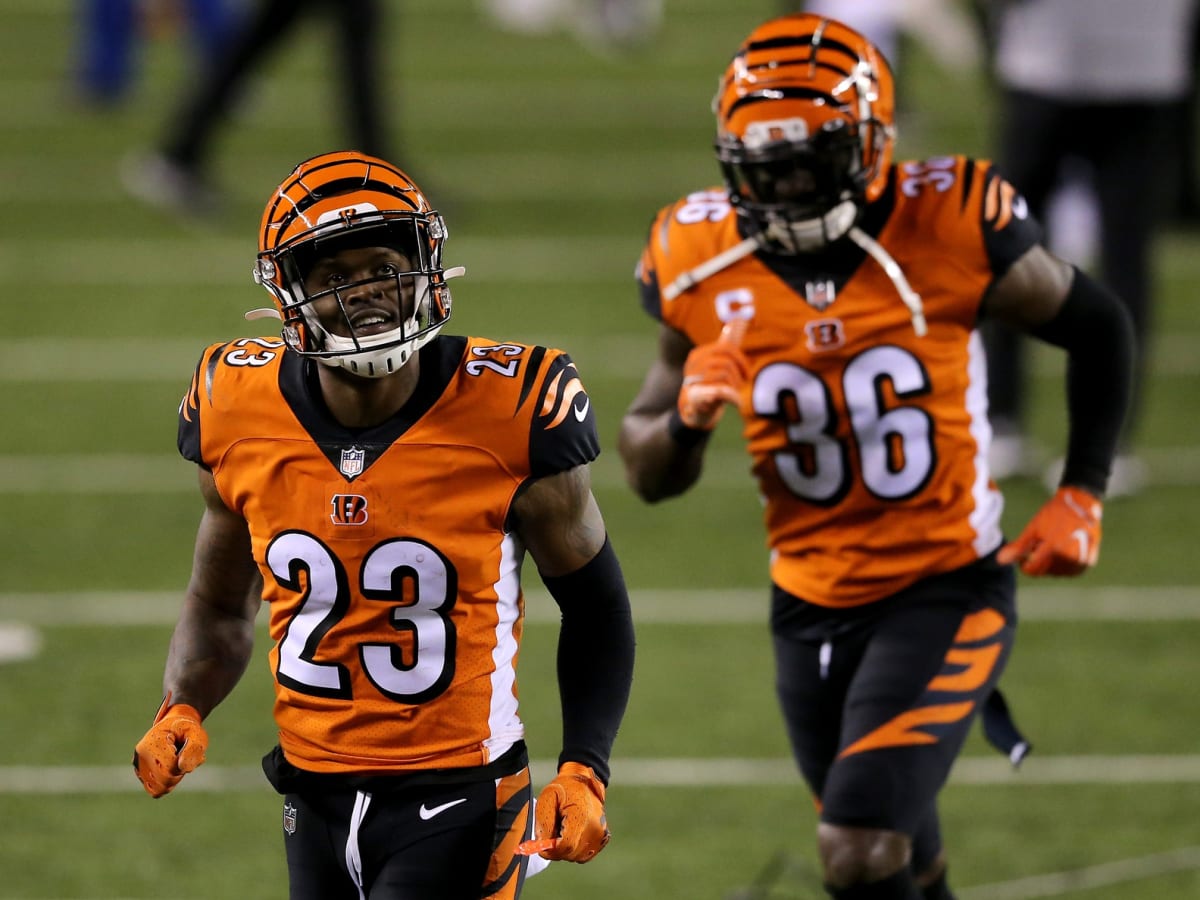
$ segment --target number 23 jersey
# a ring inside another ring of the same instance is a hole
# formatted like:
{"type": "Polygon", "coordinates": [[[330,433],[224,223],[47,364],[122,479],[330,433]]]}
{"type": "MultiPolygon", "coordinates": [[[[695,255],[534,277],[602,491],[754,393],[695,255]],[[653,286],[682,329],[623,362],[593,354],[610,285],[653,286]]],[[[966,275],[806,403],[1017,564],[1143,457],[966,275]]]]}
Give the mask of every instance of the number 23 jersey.
{"type": "Polygon", "coordinates": [[[990,165],[963,157],[946,157],[894,166],[883,196],[866,209],[858,226],[884,248],[921,300],[928,333],[918,336],[917,321],[882,264],[847,238],[816,254],[787,256],[755,252],[671,297],[695,267],[742,242],[736,216],[723,189],[698,192],[658,211],[638,267],[643,304],[649,313],[697,345],[716,340],[725,321],[749,319],[742,346],[751,370],[740,401],[746,442],[764,502],[772,579],[788,592],[821,606],[856,606],[888,596],[921,578],[968,564],[999,546],[1002,500],[989,475],[985,360],[976,326],[985,290],[1040,238],[1040,226],[1029,216],[1023,199],[990,165]]]}
{"type": "Polygon", "coordinates": [[[524,605],[519,579],[524,550],[509,525],[512,500],[528,481],[590,462],[600,452],[591,405],[570,358],[559,350],[444,335],[421,350],[419,384],[402,411],[377,427],[352,432],[336,424],[322,404],[312,366],[273,338],[249,338],[208,347],[180,409],[179,447],[183,456],[211,470],[223,501],[247,521],[268,604],[279,743],[290,763],[310,772],[382,773],[485,765],[523,738],[514,680],[524,605]]]}

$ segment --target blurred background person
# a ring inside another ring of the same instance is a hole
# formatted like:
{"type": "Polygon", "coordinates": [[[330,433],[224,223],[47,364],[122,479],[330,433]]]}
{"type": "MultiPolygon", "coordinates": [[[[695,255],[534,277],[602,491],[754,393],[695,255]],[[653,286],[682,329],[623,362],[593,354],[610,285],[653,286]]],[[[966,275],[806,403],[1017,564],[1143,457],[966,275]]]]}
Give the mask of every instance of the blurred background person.
{"type": "MultiPolygon", "coordinates": [[[[350,146],[371,156],[390,158],[394,156],[381,89],[385,81],[378,40],[382,27],[383,8],[379,0],[263,0],[245,18],[207,78],[198,81],[185,95],[168,123],[166,132],[152,152],[126,158],[120,175],[128,192],[150,205],[190,217],[214,215],[219,205],[209,172],[213,141],[241,97],[246,80],[269,58],[307,13],[328,16],[335,35],[342,96],[337,108],[346,116],[344,124],[350,146]]],[[[307,112],[297,108],[298,117],[307,112]]]]}
{"type": "Polygon", "coordinates": [[[114,106],[126,98],[135,78],[140,37],[153,37],[185,27],[193,44],[198,69],[202,72],[212,67],[220,57],[229,36],[236,26],[237,5],[226,0],[84,0],[78,8],[77,65],[74,75],[76,96],[84,103],[98,107],[114,106]]]}
{"type": "Polygon", "coordinates": [[[886,3],[874,0],[785,0],[780,4],[782,12],[801,11],[832,18],[852,26],[879,47],[895,71],[901,66],[901,46],[905,36],[911,36],[923,46],[938,65],[949,70],[967,69],[980,63],[983,49],[978,28],[967,8],[956,0],[895,0],[886,3]]]}
{"type": "MultiPolygon", "coordinates": [[[[1152,258],[1154,239],[1164,221],[1175,182],[1179,103],[1186,98],[1193,73],[1190,45],[1196,18],[1196,0],[1156,0],[1146,3],[1110,0],[993,0],[986,8],[999,98],[996,156],[1000,168],[1027,198],[1034,216],[1046,222],[1050,246],[1084,266],[1089,249],[1080,232],[1090,227],[1087,208],[1067,195],[1057,211],[1047,208],[1057,187],[1075,191],[1088,181],[1095,198],[1096,262],[1103,281],[1123,299],[1133,318],[1139,351],[1133,400],[1109,486],[1109,496],[1134,493],[1147,481],[1145,465],[1131,453],[1144,396],[1154,288],[1152,258]]],[[[1025,350],[1021,336],[1002,326],[988,324],[984,331],[988,355],[990,408],[993,427],[992,471],[997,478],[1027,473],[1040,464],[1027,436],[1025,350]]],[[[1057,462],[1046,475],[1048,482],[1056,478],[1057,462]]]]}
{"type": "Polygon", "coordinates": [[[479,0],[479,6],[487,20],[494,26],[505,31],[529,35],[543,35],[565,30],[573,34],[586,46],[602,54],[634,50],[651,42],[658,33],[663,17],[663,0],[479,0]]]}

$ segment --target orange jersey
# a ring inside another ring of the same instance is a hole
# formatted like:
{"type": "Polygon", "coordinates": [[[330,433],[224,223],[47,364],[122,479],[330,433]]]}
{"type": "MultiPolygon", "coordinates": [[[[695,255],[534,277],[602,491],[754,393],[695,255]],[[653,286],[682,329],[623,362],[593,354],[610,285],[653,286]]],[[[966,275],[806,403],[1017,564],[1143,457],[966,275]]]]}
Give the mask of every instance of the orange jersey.
{"type": "Polygon", "coordinates": [[[381,773],[484,765],[523,739],[515,679],[524,605],[519,579],[524,550],[507,522],[514,497],[528,481],[592,461],[599,450],[591,405],[570,358],[559,350],[443,335],[421,351],[419,384],[400,413],[372,429],[351,431],[331,420],[313,384],[311,366],[275,338],[248,338],[208,347],[180,410],[179,447],[185,457],[211,470],[224,503],[247,521],[269,611],[270,663],[275,679],[275,716],[285,757],[299,768],[316,772],[381,773]]]}
{"type": "Polygon", "coordinates": [[[1001,498],[987,471],[986,456],[991,433],[987,418],[985,361],[976,325],[982,297],[995,278],[1040,239],[1040,228],[1028,215],[1024,201],[988,164],[958,156],[894,165],[884,195],[865,211],[859,226],[890,254],[921,301],[928,333],[918,336],[914,317],[882,265],[846,238],[819,254],[788,256],[753,253],[669,298],[675,280],[742,241],[735,213],[722,189],[694,193],[658,212],[638,267],[644,304],[650,313],[697,345],[715,340],[727,320],[750,319],[741,345],[752,370],[741,397],[744,434],[763,498],[772,578],[783,590],[825,606],[853,606],[881,599],[926,576],[960,567],[993,551],[1000,543],[1001,498]]]}

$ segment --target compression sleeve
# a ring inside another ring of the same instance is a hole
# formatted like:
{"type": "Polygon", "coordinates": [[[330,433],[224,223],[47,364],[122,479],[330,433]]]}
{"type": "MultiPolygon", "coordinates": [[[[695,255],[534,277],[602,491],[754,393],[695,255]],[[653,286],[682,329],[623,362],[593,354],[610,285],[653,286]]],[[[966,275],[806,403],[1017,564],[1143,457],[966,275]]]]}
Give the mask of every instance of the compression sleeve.
{"type": "Polygon", "coordinates": [[[608,538],[594,559],[572,574],[542,579],[561,611],[561,626],[557,654],[557,666],[562,716],[563,741],[559,765],[571,760],[591,767],[603,783],[609,783],[609,755],[628,701],[632,680],[635,642],[630,603],[620,564],[608,538]]]}
{"type": "Polygon", "coordinates": [[[1035,337],[1065,349],[1068,355],[1067,382],[1067,402],[1069,421],[1068,444],[1061,484],[1085,487],[1103,497],[1132,389],[1134,347],[1133,326],[1128,312],[1118,297],[1076,267],[1072,285],[1058,313],[1050,320],[1031,332],[1035,337]]]}

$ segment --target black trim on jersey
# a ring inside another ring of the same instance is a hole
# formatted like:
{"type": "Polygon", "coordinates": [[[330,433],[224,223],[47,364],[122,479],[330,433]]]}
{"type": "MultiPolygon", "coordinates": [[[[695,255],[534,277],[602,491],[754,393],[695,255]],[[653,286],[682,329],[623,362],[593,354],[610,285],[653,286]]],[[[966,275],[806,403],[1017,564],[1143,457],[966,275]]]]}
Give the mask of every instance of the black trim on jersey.
{"type": "MultiPolygon", "coordinates": [[[[638,265],[635,269],[635,278],[638,287],[640,303],[643,309],[649,316],[657,321],[662,322],[662,300],[657,271],[644,265],[644,261],[651,258],[648,252],[644,249],[638,265]]],[[[671,204],[669,211],[662,218],[658,229],[655,229],[653,217],[647,229],[646,248],[656,241],[665,248],[670,224],[674,217],[678,208],[683,202],[682,198],[671,204]]]]}
{"type": "Polygon", "coordinates": [[[202,357],[197,366],[192,384],[180,409],[177,436],[177,447],[181,456],[210,472],[212,468],[202,457],[200,405],[203,397],[211,405],[214,379],[217,367],[225,352],[232,342],[225,342],[212,351],[206,362],[202,357]],[[190,407],[192,419],[185,418],[185,410],[190,407]]]}
{"type": "Polygon", "coordinates": [[[547,349],[541,346],[535,346],[526,361],[522,381],[522,385],[514,414],[522,407],[535,384],[538,371],[547,349]]]}
{"type": "Polygon", "coordinates": [[[987,218],[988,210],[986,198],[993,183],[998,180],[1012,184],[993,166],[986,169],[980,189],[985,199],[981,204],[979,226],[987,259],[993,275],[993,281],[1002,277],[1016,261],[1033,246],[1043,242],[1043,227],[1028,209],[1023,196],[1013,188],[1012,213],[1000,229],[987,218]],[[1018,210],[1024,210],[1024,215],[1018,215],[1018,210]]]}
{"type": "MultiPolygon", "coordinates": [[[[419,351],[420,369],[419,379],[412,395],[402,408],[385,422],[363,429],[351,429],[339,424],[326,405],[320,391],[315,361],[308,360],[289,350],[285,351],[279,367],[279,387],[292,412],[334,468],[340,471],[341,454],[344,450],[361,449],[365,454],[362,469],[363,473],[376,461],[437,402],[461,363],[467,341],[466,337],[449,335],[436,338],[419,351]]],[[[346,478],[352,482],[357,475],[346,478]]]]}
{"type": "Polygon", "coordinates": [[[638,285],[640,302],[643,309],[654,320],[661,322],[663,317],[661,292],[656,272],[651,272],[648,280],[638,279],[638,285]]]}
{"type": "Polygon", "coordinates": [[[962,189],[960,197],[960,212],[964,211],[969,200],[976,172],[976,162],[972,159],[968,157],[965,161],[962,183],[962,189]]]}
{"type": "Polygon", "coordinates": [[[559,473],[592,461],[599,455],[600,449],[594,409],[585,389],[571,396],[566,390],[569,384],[580,379],[569,354],[562,353],[553,360],[538,387],[535,402],[538,406],[530,420],[529,455],[530,478],[535,479],[559,473]],[[558,393],[550,411],[543,413],[549,390],[556,381],[558,393]]]}
{"type": "MultiPolygon", "coordinates": [[[[868,253],[846,236],[813,252],[792,254],[777,254],[761,251],[756,254],[759,260],[794,291],[804,297],[808,283],[832,280],[837,292],[841,292],[868,257],[868,253]]],[[[887,223],[895,207],[896,168],[889,167],[887,185],[878,200],[866,206],[855,226],[875,239],[887,223]]],[[[739,220],[739,234],[744,231],[743,220],[739,220]]]]}
{"type": "Polygon", "coordinates": [[[217,367],[223,357],[226,350],[233,341],[222,344],[217,350],[215,350],[211,355],[205,368],[204,385],[204,392],[210,404],[212,400],[213,384],[217,367]]]}

